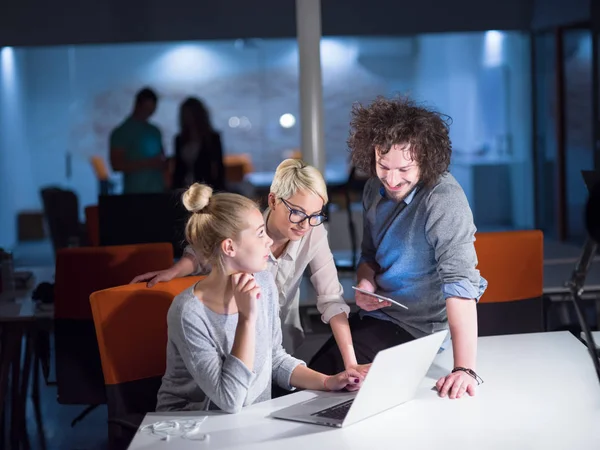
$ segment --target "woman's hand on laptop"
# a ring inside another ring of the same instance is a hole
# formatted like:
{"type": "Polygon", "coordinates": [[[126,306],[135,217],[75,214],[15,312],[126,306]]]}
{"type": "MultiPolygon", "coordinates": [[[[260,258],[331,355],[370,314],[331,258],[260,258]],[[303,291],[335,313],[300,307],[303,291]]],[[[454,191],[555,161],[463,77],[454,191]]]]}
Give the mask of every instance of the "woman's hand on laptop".
{"type": "Polygon", "coordinates": [[[354,391],[359,389],[364,377],[357,369],[350,368],[335,375],[329,376],[324,380],[324,386],[326,390],[335,391],[341,390],[345,388],[349,391],[354,391]]]}
{"type": "Polygon", "coordinates": [[[370,362],[369,364],[356,364],[351,366],[347,366],[345,370],[351,369],[355,370],[364,378],[366,377],[371,366],[370,362]]]}
{"type": "Polygon", "coordinates": [[[359,379],[359,383],[355,384],[351,386],[347,386],[347,391],[354,391],[360,389],[364,380],[366,377],[371,366],[371,364],[357,364],[346,368],[346,370],[352,369],[359,373],[360,377],[359,379]]]}

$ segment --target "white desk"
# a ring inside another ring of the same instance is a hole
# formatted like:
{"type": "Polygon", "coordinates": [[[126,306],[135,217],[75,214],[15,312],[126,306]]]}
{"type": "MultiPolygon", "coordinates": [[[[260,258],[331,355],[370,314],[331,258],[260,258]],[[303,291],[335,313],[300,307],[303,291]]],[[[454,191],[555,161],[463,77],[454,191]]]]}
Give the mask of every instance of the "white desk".
{"type": "MultiPolygon", "coordinates": [[[[246,408],[237,415],[212,414],[202,425],[202,430],[211,437],[208,443],[175,438],[166,443],[155,436],[138,433],[130,446],[130,450],[168,449],[172,450],[227,449],[231,448],[288,450],[345,449],[441,449],[445,450],[586,449],[600,448],[600,387],[586,349],[580,342],[567,332],[479,338],[478,372],[486,382],[479,388],[475,397],[456,400],[440,398],[431,389],[438,377],[448,372],[452,364],[452,355],[448,351],[437,357],[414,400],[346,428],[336,429],[277,420],[266,417],[273,411],[318,395],[307,390],[246,408]]],[[[148,414],[144,420],[145,424],[184,415],[148,414]]]]}

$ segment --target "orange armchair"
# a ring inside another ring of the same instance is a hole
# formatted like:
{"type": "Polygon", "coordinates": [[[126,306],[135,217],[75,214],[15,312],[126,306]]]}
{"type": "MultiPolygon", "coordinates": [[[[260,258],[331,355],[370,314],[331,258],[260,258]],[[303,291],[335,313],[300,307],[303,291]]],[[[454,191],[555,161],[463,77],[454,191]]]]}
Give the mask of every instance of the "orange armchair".
{"type": "MultiPolygon", "coordinates": [[[[89,300],[90,295],[95,291],[129,283],[135,276],[147,271],[165,269],[173,264],[173,249],[170,243],[117,246],[68,248],[57,251],[54,295],[55,315],[54,323],[55,335],[55,354],[58,401],[62,404],[96,405],[106,403],[99,353],[89,300]]],[[[80,420],[83,416],[75,419],[80,420]]]]}
{"type": "Polygon", "coordinates": [[[479,335],[509,334],[514,333],[545,331],[545,317],[543,293],[543,233],[538,230],[518,231],[477,233],[475,244],[478,260],[478,268],[481,274],[488,282],[488,288],[481,298],[478,307],[479,335]]]}
{"type": "Polygon", "coordinates": [[[242,182],[246,174],[250,173],[254,170],[250,154],[242,153],[244,154],[238,154],[226,155],[223,159],[225,170],[225,177],[227,182],[242,182]]]}
{"type": "Polygon", "coordinates": [[[132,436],[121,424],[125,423],[134,432],[146,413],[156,410],[156,397],[166,365],[167,324],[166,319],[167,312],[175,296],[204,277],[183,277],[164,283],[160,283],[149,289],[143,284],[128,285],[95,292],[90,297],[91,306],[104,377],[108,408],[109,428],[109,442],[113,445],[120,443],[128,444],[132,436]]]}

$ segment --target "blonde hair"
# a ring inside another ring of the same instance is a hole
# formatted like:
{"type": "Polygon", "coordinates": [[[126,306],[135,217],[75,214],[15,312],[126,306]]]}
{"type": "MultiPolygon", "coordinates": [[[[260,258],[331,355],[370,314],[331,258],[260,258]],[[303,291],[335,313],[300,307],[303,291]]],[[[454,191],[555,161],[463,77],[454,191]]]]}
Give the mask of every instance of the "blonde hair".
{"type": "Polygon", "coordinates": [[[327,187],[322,175],[315,167],[306,164],[302,161],[298,159],[287,159],[280,163],[276,170],[274,178],[270,188],[270,193],[276,197],[286,199],[293,196],[300,190],[307,190],[317,195],[322,199],[324,204],[328,203],[327,187]]]}
{"type": "Polygon", "coordinates": [[[203,184],[195,183],[183,193],[182,201],[186,209],[192,213],[186,224],[185,233],[187,241],[200,255],[213,264],[216,263],[220,269],[224,271],[224,260],[220,245],[226,239],[234,239],[247,227],[246,217],[249,210],[258,208],[256,203],[242,195],[230,193],[218,193],[213,195],[213,188],[203,184]]]}

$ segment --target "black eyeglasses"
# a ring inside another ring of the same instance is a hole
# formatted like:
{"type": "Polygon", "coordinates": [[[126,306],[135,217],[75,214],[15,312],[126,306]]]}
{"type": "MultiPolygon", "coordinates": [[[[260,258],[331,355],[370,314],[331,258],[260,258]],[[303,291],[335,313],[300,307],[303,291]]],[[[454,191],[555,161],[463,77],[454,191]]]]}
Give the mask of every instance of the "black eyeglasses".
{"type": "Polygon", "coordinates": [[[316,214],[308,215],[302,211],[297,209],[293,207],[285,200],[281,198],[282,203],[287,207],[290,212],[289,217],[289,221],[295,224],[299,224],[303,222],[308,219],[308,222],[311,227],[315,227],[320,225],[326,220],[326,216],[321,212],[316,214]]]}

